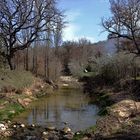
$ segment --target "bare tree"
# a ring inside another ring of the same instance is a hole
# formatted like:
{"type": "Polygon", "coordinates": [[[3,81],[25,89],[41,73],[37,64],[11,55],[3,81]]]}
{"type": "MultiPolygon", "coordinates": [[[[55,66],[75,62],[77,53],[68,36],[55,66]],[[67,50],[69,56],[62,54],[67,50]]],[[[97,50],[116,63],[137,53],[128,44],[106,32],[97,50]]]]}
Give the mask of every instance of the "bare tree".
{"type": "Polygon", "coordinates": [[[129,42],[131,45],[131,47],[127,47],[127,49],[128,51],[137,55],[140,55],[140,0],[110,0],[111,7],[112,17],[111,17],[107,19],[102,19],[102,24],[106,31],[107,31],[110,33],[110,37],[113,38],[124,38],[125,41],[129,41],[129,42]]]}
{"type": "Polygon", "coordinates": [[[6,58],[10,67],[10,69],[13,69],[12,60],[12,59],[14,55],[18,50],[22,50],[29,47],[33,41],[34,42],[37,38],[41,39],[37,36],[39,36],[40,32],[45,32],[47,29],[45,27],[47,23],[51,22],[51,23],[55,22],[55,16],[60,14],[59,10],[56,8],[55,4],[55,0],[0,0],[0,38],[4,41],[5,49],[2,53],[6,58]],[[22,36],[22,32],[26,30],[30,31],[29,37],[24,40],[22,36]]]}

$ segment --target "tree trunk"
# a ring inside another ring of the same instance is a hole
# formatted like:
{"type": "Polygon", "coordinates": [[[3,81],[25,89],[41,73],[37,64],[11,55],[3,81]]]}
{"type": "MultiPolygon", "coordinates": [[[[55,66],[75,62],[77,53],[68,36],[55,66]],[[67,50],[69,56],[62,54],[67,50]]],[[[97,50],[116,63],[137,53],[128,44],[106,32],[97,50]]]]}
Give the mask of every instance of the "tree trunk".
{"type": "Polygon", "coordinates": [[[14,69],[14,68],[12,64],[12,59],[9,55],[7,58],[7,60],[11,71],[12,70],[14,69]]]}
{"type": "Polygon", "coordinates": [[[28,60],[29,62],[28,57],[28,47],[26,50],[26,71],[30,70],[29,69],[28,60]]]}
{"type": "Polygon", "coordinates": [[[45,49],[44,54],[45,52],[44,59],[44,75],[46,79],[47,76],[47,72],[46,74],[47,68],[47,47],[45,47],[44,51],[45,49]]]}

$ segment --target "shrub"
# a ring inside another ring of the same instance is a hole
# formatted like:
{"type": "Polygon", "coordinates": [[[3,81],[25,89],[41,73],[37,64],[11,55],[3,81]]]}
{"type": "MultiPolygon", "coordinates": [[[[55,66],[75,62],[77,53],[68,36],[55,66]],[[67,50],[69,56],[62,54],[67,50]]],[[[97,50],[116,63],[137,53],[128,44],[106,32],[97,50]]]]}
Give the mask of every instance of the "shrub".
{"type": "Polygon", "coordinates": [[[7,70],[0,70],[0,88],[4,90],[6,90],[6,92],[9,92],[17,89],[21,89],[25,87],[27,87],[31,85],[33,81],[33,75],[29,72],[25,71],[21,71],[13,70],[15,71],[7,70]]]}
{"type": "Polygon", "coordinates": [[[108,83],[112,83],[118,81],[122,79],[128,79],[132,78],[136,76],[138,76],[139,72],[140,64],[139,62],[136,62],[134,58],[135,58],[134,55],[128,54],[121,53],[117,54],[113,56],[109,56],[103,59],[105,60],[101,62],[101,61],[102,60],[98,61],[97,65],[99,73],[100,76],[101,74],[104,81],[108,83]]]}

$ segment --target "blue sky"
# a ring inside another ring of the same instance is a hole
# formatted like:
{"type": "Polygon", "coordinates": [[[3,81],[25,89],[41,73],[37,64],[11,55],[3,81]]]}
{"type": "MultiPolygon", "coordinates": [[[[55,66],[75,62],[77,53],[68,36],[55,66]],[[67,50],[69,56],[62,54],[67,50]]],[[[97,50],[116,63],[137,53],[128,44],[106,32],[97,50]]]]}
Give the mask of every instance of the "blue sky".
{"type": "Polygon", "coordinates": [[[59,7],[64,10],[65,10],[66,20],[68,23],[65,28],[63,34],[63,40],[77,40],[80,38],[85,37],[93,42],[97,42],[101,40],[105,40],[107,37],[107,33],[102,33],[101,35],[101,31],[103,31],[103,29],[100,24],[101,24],[101,18],[104,17],[109,17],[110,15],[109,4],[108,0],[59,0],[59,7]]]}

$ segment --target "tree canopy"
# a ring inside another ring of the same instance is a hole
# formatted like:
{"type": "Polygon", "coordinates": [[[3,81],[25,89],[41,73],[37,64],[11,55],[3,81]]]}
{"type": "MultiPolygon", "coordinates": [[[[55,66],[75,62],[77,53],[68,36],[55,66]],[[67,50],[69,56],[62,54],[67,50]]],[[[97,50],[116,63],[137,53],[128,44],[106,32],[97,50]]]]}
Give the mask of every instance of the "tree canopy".
{"type": "Polygon", "coordinates": [[[32,43],[37,39],[42,39],[42,37],[48,29],[47,27],[49,24],[49,30],[53,30],[56,28],[56,24],[58,21],[58,16],[59,18],[59,22],[61,22],[61,18],[62,16],[60,10],[57,9],[55,0],[0,0],[0,37],[3,41],[5,50],[1,50],[4,57],[6,57],[10,66],[11,69],[13,69],[12,62],[11,64],[11,59],[15,53],[16,51],[25,49],[25,48],[29,47],[31,43],[32,43]]]}

